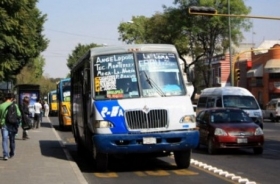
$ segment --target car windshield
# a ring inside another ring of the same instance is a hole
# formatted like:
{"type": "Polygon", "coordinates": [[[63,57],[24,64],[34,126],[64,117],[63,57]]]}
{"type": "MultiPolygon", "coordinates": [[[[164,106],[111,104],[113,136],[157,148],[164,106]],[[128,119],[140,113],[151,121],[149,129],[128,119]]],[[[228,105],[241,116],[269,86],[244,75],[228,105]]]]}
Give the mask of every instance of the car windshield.
{"type": "Polygon", "coordinates": [[[251,110],[255,109],[259,109],[257,102],[254,97],[250,96],[227,95],[226,94],[223,98],[224,107],[235,107],[243,109],[251,110]]]}
{"type": "Polygon", "coordinates": [[[212,111],[210,118],[211,123],[237,123],[252,122],[251,118],[243,111],[241,110],[234,110],[228,109],[226,110],[222,110],[212,111]]]}

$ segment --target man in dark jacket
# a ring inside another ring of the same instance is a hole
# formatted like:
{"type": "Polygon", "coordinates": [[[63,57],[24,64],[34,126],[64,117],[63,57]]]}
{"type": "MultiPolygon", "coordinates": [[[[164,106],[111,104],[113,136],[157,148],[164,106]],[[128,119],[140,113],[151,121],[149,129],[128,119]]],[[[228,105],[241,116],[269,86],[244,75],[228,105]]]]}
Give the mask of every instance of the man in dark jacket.
{"type": "Polygon", "coordinates": [[[22,124],[23,134],[22,139],[24,140],[29,139],[27,128],[28,129],[32,128],[32,122],[31,124],[32,121],[29,116],[30,116],[29,106],[30,100],[28,96],[25,96],[23,99],[22,103],[21,104],[21,108],[20,108],[22,115],[22,124]]]}

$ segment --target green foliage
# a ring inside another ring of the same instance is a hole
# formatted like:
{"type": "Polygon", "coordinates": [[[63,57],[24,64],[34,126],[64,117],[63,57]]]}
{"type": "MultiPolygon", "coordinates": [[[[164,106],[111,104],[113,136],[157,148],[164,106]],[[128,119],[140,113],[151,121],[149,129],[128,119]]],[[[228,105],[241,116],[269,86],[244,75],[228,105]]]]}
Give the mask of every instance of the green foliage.
{"type": "Polygon", "coordinates": [[[31,62],[26,65],[16,77],[16,83],[19,84],[39,84],[41,79],[43,76],[43,68],[45,64],[45,60],[42,56],[36,58],[32,60],[31,61],[31,62]]]}
{"type": "Polygon", "coordinates": [[[149,19],[144,16],[133,16],[130,22],[123,22],[119,25],[118,30],[119,34],[119,40],[120,40],[127,43],[127,44],[136,43],[136,44],[143,43],[152,43],[147,40],[147,39],[149,35],[146,33],[147,27],[147,22],[149,19]]]}
{"type": "Polygon", "coordinates": [[[92,43],[88,45],[86,45],[78,44],[72,52],[71,56],[70,54],[67,60],[67,65],[70,70],[71,70],[74,65],[78,62],[79,58],[83,56],[90,48],[98,47],[100,45],[94,44],[96,43],[92,43]]]}
{"type": "Polygon", "coordinates": [[[40,57],[38,58],[36,58],[33,63],[28,63],[21,71],[16,77],[16,84],[36,84],[40,85],[40,89],[41,95],[42,97],[46,96],[48,92],[56,89],[56,84],[59,80],[60,82],[60,78],[48,78],[47,76],[43,76],[43,69],[45,62],[44,58],[40,57]]]}
{"type": "Polygon", "coordinates": [[[0,4],[0,65],[1,69],[0,74],[0,80],[8,80],[12,79],[14,75],[18,74],[25,65],[34,60],[34,58],[38,57],[42,51],[46,49],[48,41],[42,34],[43,29],[43,25],[46,20],[46,15],[42,15],[40,11],[36,7],[37,0],[2,0],[0,4]]]}
{"type": "Polygon", "coordinates": [[[41,97],[43,97],[47,96],[48,92],[53,91],[51,90],[56,90],[56,84],[60,79],[61,78],[55,79],[57,80],[46,78],[47,77],[43,77],[39,80],[40,84],[40,87],[41,97]]]}
{"type": "MultiPolygon", "coordinates": [[[[229,49],[229,28],[228,17],[218,16],[210,16],[192,15],[188,14],[188,8],[191,6],[206,6],[215,8],[219,14],[228,14],[227,0],[174,0],[174,6],[169,7],[163,6],[163,13],[157,13],[149,18],[141,16],[136,17],[132,17],[134,27],[127,23],[121,23],[118,28],[120,38],[118,39],[128,43],[166,43],[175,45],[181,58],[188,55],[192,57],[192,63],[189,65],[194,65],[204,58],[208,60],[208,67],[202,67],[205,69],[201,71],[199,79],[203,78],[204,83],[208,86],[210,85],[210,76],[211,64],[213,56],[219,54],[223,54],[229,49]],[[137,39],[140,35],[142,39],[137,39]],[[141,31],[141,36],[138,32],[141,31]]],[[[231,18],[231,39],[234,44],[237,45],[243,40],[242,30],[248,31],[251,25],[248,19],[240,18],[231,18]]],[[[249,14],[251,10],[250,7],[246,7],[243,0],[230,1],[230,14],[240,14],[245,15],[249,14]]],[[[184,66],[188,67],[186,62],[184,66]]],[[[186,72],[188,72],[188,68],[186,68],[186,72]]]]}

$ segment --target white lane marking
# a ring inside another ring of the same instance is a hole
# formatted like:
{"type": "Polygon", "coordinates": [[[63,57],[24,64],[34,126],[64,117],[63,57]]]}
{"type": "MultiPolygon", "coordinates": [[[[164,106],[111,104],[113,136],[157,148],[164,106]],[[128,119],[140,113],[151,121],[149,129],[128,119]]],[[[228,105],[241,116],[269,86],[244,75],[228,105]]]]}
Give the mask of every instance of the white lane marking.
{"type": "Polygon", "coordinates": [[[217,168],[202,162],[196,161],[198,160],[191,159],[191,164],[196,166],[207,170],[212,172],[217,175],[226,177],[228,179],[232,179],[230,180],[236,181],[241,184],[241,183],[248,184],[256,184],[256,182],[254,181],[250,181],[250,180],[246,178],[242,178],[241,176],[236,176],[235,174],[231,173],[228,172],[217,168]]]}

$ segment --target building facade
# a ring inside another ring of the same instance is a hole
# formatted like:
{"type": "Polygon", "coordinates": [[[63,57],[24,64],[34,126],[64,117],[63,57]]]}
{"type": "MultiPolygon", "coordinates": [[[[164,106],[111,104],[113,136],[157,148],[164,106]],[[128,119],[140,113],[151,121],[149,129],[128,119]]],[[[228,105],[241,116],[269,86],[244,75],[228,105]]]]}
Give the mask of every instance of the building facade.
{"type": "Polygon", "coordinates": [[[239,80],[236,80],[236,86],[246,87],[256,98],[262,108],[273,98],[280,98],[280,44],[275,44],[269,48],[260,48],[251,50],[251,60],[240,60],[236,61],[234,65],[235,71],[238,70],[240,71],[240,75],[239,80]]]}
{"type": "Polygon", "coordinates": [[[232,86],[230,85],[237,86],[247,88],[255,97],[259,103],[262,108],[273,98],[280,98],[280,40],[265,40],[259,47],[255,48],[244,47],[234,54],[230,61],[229,54],[219,55],[212,58],[211,66],[212,70],[211,73],[212,83],[214,87],[232,86]],[[233,77],[234,84],[231,84],[231,77],[233,77]],[[233,65],[230,68],[230,63],[233,65]]]}

